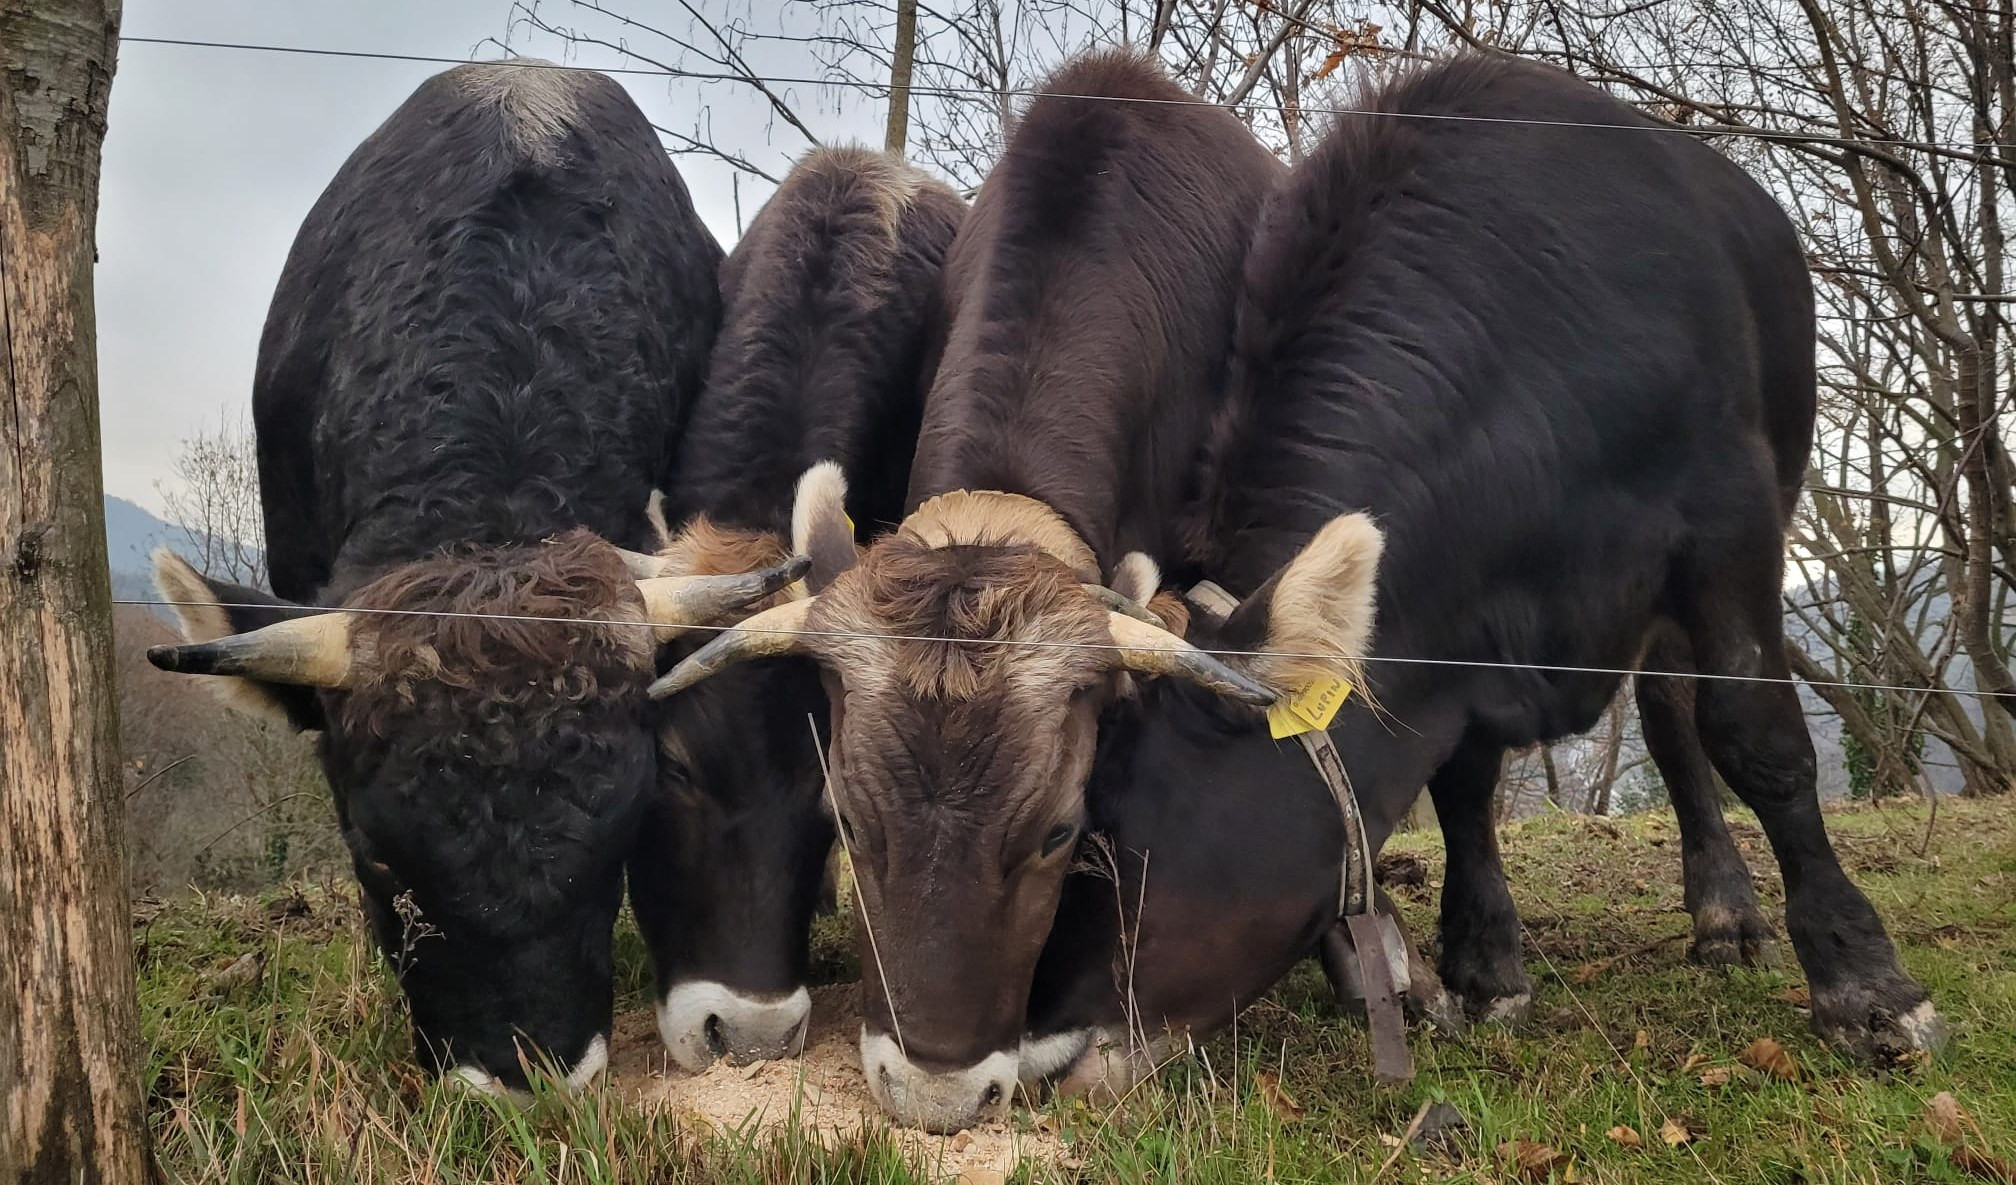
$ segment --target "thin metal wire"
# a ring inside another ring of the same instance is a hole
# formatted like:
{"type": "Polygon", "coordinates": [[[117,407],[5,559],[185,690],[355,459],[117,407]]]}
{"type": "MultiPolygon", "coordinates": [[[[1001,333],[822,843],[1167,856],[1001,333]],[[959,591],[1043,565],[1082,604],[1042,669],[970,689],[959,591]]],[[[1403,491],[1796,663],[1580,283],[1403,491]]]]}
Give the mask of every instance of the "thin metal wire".
{"type": "MultiPolygon", "coordinates": [[[[1638,675],[1661,677],[1902,693],[1918,692],[1989,698],[2016,698],[2016,693],[1733,674],[1370,655],[1354,660],[1360,663],[1630,677],[1638,675]]],[[[847,631],[753,627],[738,625],[681,625],[678,629],[702,632],[751,632],[849,640],[1027,647],[1032,649],[1127,650],[1148,653],[1183,653],[1193,649],[1218,658],[1298,658],[1327,661],[1336,659],[1335,654],[1169,647],[1142,647],[1092,642],[952,637],[847,631]]],[[[178,601],[114,598],[112,604],[148,607],[246,609],[309,615],[339,613],[624,627],[650,629],[664,628],[646,620],[475,613],[463,611],[305,606],[277,604],[178,601]]]]}
{"type": "MultiPolygon", "coordinates": [[[[1297,114],[1356,115],[1434,122],[1457,122],[1742,138],[1774,142],[1831,145],[1846,147],[1882,147],[1937,151],[1985,151],[2006,147],[1994,141],[1915,141],[1902,139],[1870,138],[1720,126],[1689,127],[1661,124],[1623,124],[1376,110],[1360,108],[1300,107],[1297,114]]],[[[503,60],[519,67],[748,84],[829,86],[880,92],[888,90],[888,84],[844,78],[796,77],[685,70],[667,67],[594,67],[517,58],[503,60]]],[[[172,38],[125,36],[122,43],[450,65],[472,65],[471,59],[418,54],[172,38]]],[[[1278,105],[1248,100],[1227,104],[1199,98],[1178,99],[1057,92],[1025,87],[999,89],[911,84],[910,93],[941,97],[954,96],[1030,98],[1038,95],[1079,100],[1149,105],[1213,107],[1228,110],[1259,108],[1281,110],[1278,105]]]]}

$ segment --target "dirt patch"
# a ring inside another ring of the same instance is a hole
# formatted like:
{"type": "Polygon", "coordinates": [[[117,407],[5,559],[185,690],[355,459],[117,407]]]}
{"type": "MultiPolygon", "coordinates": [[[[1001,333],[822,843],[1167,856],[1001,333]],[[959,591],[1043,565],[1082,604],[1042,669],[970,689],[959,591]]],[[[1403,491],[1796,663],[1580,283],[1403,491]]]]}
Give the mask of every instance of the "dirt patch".
{"type": "Polygon", "coordinates": [[[735,1066],[719,1063],[699,1075],[688,1074],[671,1064],[658,1037],[652,1012],[643,1009],[620,1017],[615,1026],[610,1078],[618,1090],[644,1106],[666,1108],[700,1129],[736,1139],[779,1134],[795,1120],[800,1130],[831,1147],[858,1140],[866,1131],[882,1132],[901,1146],[915,1164],[934,1170],[947,1180],[974,1182],[1001,1180],[1024,1158],[1052,1167],[1065,1164],[1067,1149],[1048,1123],[1019,1110],[1010,1124],[989,1124],[947,1137],[892,1127],[868,1093],[859,1058],[860,1015],[855,984],[814,988],[811,1027],[802,1059],[735,1066]]]}

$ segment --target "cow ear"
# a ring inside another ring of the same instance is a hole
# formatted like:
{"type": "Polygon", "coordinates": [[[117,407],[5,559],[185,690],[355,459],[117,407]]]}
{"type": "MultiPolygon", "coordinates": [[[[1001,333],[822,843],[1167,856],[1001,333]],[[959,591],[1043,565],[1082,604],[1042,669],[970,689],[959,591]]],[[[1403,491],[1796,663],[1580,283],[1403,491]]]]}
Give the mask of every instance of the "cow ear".
{"type": "Polygon", "coordinates": [[[1247,669],[1262,683],[1279,691],[1293,691],[1321,679],[1340,678],[1355,681],[1357,662],[1369,652],[1374,637],[1377,573],[1384,537],[1369,515],[1354,512],[1331,520],[1284,566],[1233,612],[1221,634],[1226,647],[1262,652],[1244,662],[1247,669]]]}
{"type": "MultiPolygon", "coordinates": [[[[164,547],[153,553],[155,588],[176,616],[179,633],[185,643],[203,643],[300,618],[299,606],[251,587],[207,578],[181,557],[164,547]]],[[[303,731],[321,730],[325,725],[320,700],[315,688],[220,675],[200,680],[230,707],[254,716],[279,721],[303,731]]]]}
{"type": "Polygon", "coordinates": [[[792,517],[792,547],[795,554],[809,557],[812,567],[805,584],[815,596],[857,562],[855,530],[846,512],[847,485],[844,473],[837,463],[825,460],[805,471],[797,484],[792,517]]]}

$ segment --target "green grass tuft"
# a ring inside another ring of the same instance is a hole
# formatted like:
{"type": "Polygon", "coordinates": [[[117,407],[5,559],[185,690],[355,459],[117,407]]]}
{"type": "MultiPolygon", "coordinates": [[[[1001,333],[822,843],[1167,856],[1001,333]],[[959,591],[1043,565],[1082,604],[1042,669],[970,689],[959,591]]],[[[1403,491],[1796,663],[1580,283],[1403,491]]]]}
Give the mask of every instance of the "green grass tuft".
{"type": "MultiPolygon", "coordinates": [[[[1373,1088],[1364,1032],[1336,1014],[1314,965],[1304,965],[1241,1019],[1114,1110],[1061,1102],[1020,1121],[1056,1126],[1072,1150],[1066,1166],[1024,1166],[1016,1180],[1175,1182],[1586,1182],[1970,1182],[2016,1155],[2016,802],[1943,802],[1929,836],[1923,804],[1829,813],[1838,848],[1956,1033],[1946,1056],[1874,1073],[1843,1062],[1815,1040],[1792,1002],[1803,979],[1786,949],[1779,968],[1723,973],[1685,962],[1688,921],[1680,905],[1677,828],[1663,813],[1612,821],[1550,816],[1506,829],[1504,855],[1528,931],[1528,964],[1539,988],[1533,1022],[1518,1033],[1487,1027],[1458,1040],[1414,1032],[1417,1081],[1399,1092],[1373,1088]],[[1451,1104],[1467,1126],[1435,1146],[1395,1153],[1394,1140],[1427,1102],[1451,1104]],[[1950,1091],[1978,1125],[1960,1159],[1923,1126],[1929,1099],[1950,1091]],[[1790,1083],[1741,1066],[1738,1055],[1760,1037],[1782,1042],[1798,1067],[1790,1083]],[[1520,1140],[1536,1166],[1525,1169],[1500,1154],[1520,1140]],[[1659,1137],[1670,1120],[1694,1137],[1674,1148],[1659,1137]],[[1634,1149],[1606,1134],[1621,1124],[1641,1137],[1634,1149]]],[[[212,1182],[908,1182],[934,1179],[882,1131],[835,1150],[801,1135],[754,1140],[692,1130],[599,1089],[575,1097],[546,1087],[524,1108],[430,1084],[413,1068],[396,986],[371,948],[348,886],[296,886],[259,898],[207,896],[144,905],[137,920],[149,1117],[159,1160],[171,1179],[212,1182]]],[[[1422,856],[1427,883],[1395,893],[1417,934],[1431,934],[1441,861],[1433,836],[1402,835],[1388,849],[1422,856]]],[[[626,920],[617,945],[620,1006],[642,1007],[651,989],[645,950],[626,920]]],[[[1772,914],[1783,896],[1755,821],[1731,820],[1772,914]]],[[[842,975],[854,967],[844,918],[821,920],[814,966],[842,975]]]]}

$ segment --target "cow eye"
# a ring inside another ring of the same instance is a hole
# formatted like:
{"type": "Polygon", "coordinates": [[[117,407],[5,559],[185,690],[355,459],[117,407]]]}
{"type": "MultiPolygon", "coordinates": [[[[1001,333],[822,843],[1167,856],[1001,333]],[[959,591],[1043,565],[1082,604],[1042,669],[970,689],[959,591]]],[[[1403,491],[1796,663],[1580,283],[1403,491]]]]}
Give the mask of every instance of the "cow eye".
{"type": "Polygon", "coordinates": [[[1042,845],[1041,854],[1044,858],[1050,856],[1077,835],[1077,828],[1070,824],[1059,824],[1047,834],[1042,845]]]}

